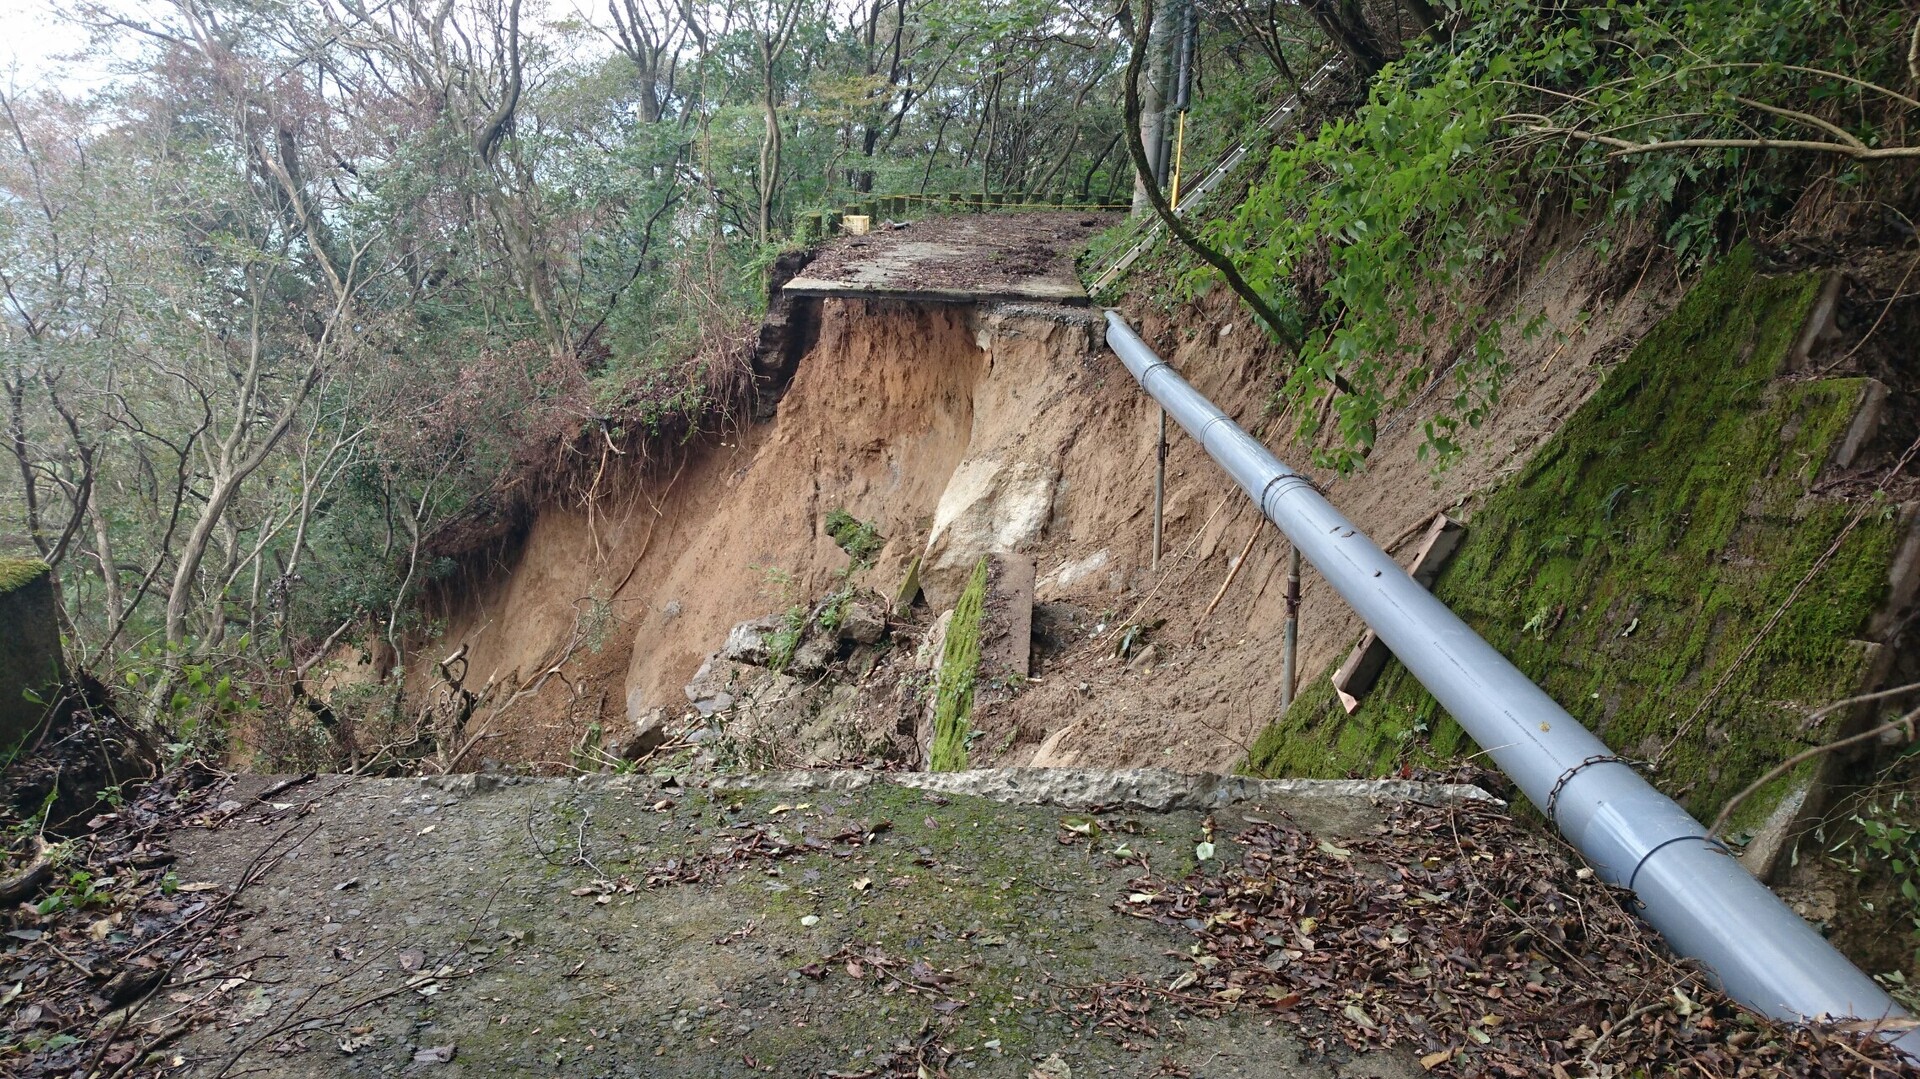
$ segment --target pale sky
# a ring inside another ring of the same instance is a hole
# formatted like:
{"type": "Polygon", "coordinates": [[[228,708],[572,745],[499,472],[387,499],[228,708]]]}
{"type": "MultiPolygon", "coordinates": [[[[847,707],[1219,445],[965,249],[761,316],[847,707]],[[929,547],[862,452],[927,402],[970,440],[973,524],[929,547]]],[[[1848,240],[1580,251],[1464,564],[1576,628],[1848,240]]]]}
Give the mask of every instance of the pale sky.
{"type": "MultiPolygon", "coordinates": [[[[85,48],[88,38],[86,30],[61,15],[79,10],[78,0],[0,0],[0,85],[22,90],[50,84],[71,95],[80,95],[113,79],[110,61],[104,58],[80,62],[61,58],[85,48]]],[[[597,0],[555,0],[543,6],[553,15],[568,14],[599,26],[605,19],[597,0]]],[[[95,0],[95,4],[134,15],[158,5],[162,0],[95,0]]]]}
{"type": "MultiPolygon", "coordinates": [[[[75,10],[76,5],[66,0],[0,0],[0,79],[20,91],[49,83],[69,93],[84,93],[112,77],[105,63],[97,60],[83,63],[62,58],[83,48],[87,42],[86,30],[60,17],[61,13],[75,10]]],[[[116,2],[111,6],[133,8],[136,4],[116,2]]]]}

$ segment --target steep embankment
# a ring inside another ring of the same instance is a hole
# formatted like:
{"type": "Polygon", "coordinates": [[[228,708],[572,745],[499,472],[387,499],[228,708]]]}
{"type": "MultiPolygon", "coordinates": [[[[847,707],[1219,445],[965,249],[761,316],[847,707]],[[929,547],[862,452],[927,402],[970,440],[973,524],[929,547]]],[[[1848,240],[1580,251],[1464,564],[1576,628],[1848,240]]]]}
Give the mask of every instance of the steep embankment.
{"type": "Polygon", "coordinates": [[[986,362],[964,307],[853,303],[830,303],[822,313],[818,342],[802,361],[772,423],[746,424],[692,444],[661,481],[642,482],[608,507],[547,507],[493,576],[451,600],[439,649],[468,646],[469,688],[494,680],[523,685],[558,663],[570,675],[503,720],[477,755],[506,762],[560,760],[590,723],[612,727],[658,706],[684,707],[680,689],[736,622],[813,594],[849,561],[819,526],[829,509],[844,508],[893,536],[921,534],[967,445],[973,419],[974,389],[986,362]]]}
{"type": "MultiPolygon", "coordinates": [[[[466,685],[531,683],[556,665],[563,671],[503,714],[471,760],[566,762],[570,746],[595,723],[609,730],[656,707],[685,708],[683,687],[736,623],[822,594],[849,561],[824,530],[825,514],[839,508],[875,525],[887,544],[860,581],[890,596],[916,554],[930,606],[902,621],[924,623],[952,603],[979,553],[1017,550],[1035,564],[1040,641],[1031,684],[975,716],[974,761],[1229,768],[1275,711],[1285,547],[1188,439],[1173,435],[1167,498],[1167,554],[1155,572],[1149,547],[1156,413],[1096,338],[1092,313],[1050,306],[929,304],[827,299],[817,315],[820,329],[772,419],[688,446],[683,460],[593,508],[549,506],[478,587],[454,595],[437,653],[468,647],[466,685]],[[1160,622],[1152,650],[1128,665],[1108,661],[1120,624],[1160,622]]],[[[1508,309],[1541,312],[1567,330],[1530,341],[1508,334],[1515,367],[1498,408],[1463,461],[1440,473],[1418,455],[1426,401],[1412,403],[1386,428],[1364,474],[1323,480],[1346,511],[1386,543],[1410,538],[1436,510],[1456,508],[1517,469],[1597,383],[1597,366],[1644,330],[1661,290],[1621,282],[1617,298],[1598,295],[1610,274],[1593,253],[1577,248],[1543,258],[1506,293],[1508,309]]],[[[1284,444],[1286,417],[1262,424],[1270,353],[1253,325],[1220,296],[1175,312],[1145,309],[1142,330],[1204,390],[1299,461],[1306,449],[1284,444]]],[[[1344,607],[1309,574],[1303,612],[1302,672],[1324,669],[1357,632],[1344,607]]]]}
{"type": "MultiPolygon", "coordinates": [[[[1838,500],[1824,492],[1877,455],[1886,385],[1866,377],[1811,378],[1809,322],[1824,284],[1821,274],[1758,275],[1752,250],[1742,248],[1700,282],[1609,374],[1604,385],[1512,480],[1488,497],[1472,516],[1472,537],[1435,586],[1438,594],[1620,752],[1653,765],[1663,784],[1704,820],[1778,761],[1846,733],[1856,717],[1846,711],[1808,718],[1821,704],[1881,685],[1893,669],[1893,618],[1874,614],[1910,599],[1888,585],[1912,512],[1838,500]]],[[[1375,773],[1461,753],[1466,739],[1423,690],[1394,665],[1379,688],[1347,716],[1324,679],[1259,739],[1249,765],[1267,775],[1375,773]]],[[[1747,803],[1737,821],[1754,826],[1791,791],[1791,813],[1805,799],[1815,763],[1809,761],[1747,803]]]]}
{"type": "MultiPolygon", "coordinates": [[[[805,762],[899,752],[907,735],[926,748],[937,648],[923,647],[983,553],[1009,554],[1035,575],[1031,668],[996,671],[962,734],[969,763],[1232,769],[1256,745],[1252,766],[1272,773],[1370,774],[1437,760],[1462,747],[1393,675],[1354,717],[1333,706],[1324,681],[1360,633],[1351,613],[1310,570],[1303,584],[1300,669],[1303,699],[1277,727],[1286,545],[1191,441],[1175,431],[1168,468],[1166,553],[1156,570],[1149,547],[1156,412],[1100,344],[1092,311],[1047,305],[930,303],[820,300],[818,331],[773,419],[689,447],[684,460],[611,507],[546,509],[494,574],[448,609],[441,651],[468,647],[469,689],[491,679],[539,689],[473,720],[485,737],[468,760],[567,765],[580,738],[700,702],[705,726],[772,745],[760,761],[805,762]],[[709,665],[692,695],[682,691],[738,623],[816,600],[845,581],[891,598],[916,560],[926,603],[893,610],[888,641],[775,675],[763,655],[709,665]],[[885,542],[871,566],[853,566],[825,527],[835,509],[872,524],[885,542]],[[748,722],[784,708],[776,725],[748,722]]],[[[1754,632],[1853,512],[1823,493],[1841,469],[1887,456],[1857,410],[1878,400],[1860,380],[1816,381],[1780,369],[1820,286],[1814,278],[1754,279],[1746,255],[1726,272],[1747,275],[1724,310],[1671,312],[1685,290],[1675,269],[1641,247],[1629,263],[1546,228],[1484,291],[1512,365],[1498,404],[1457,462],[1440,471],[1419,452],[1456,343],[1448,327],[1435,328],[1427,357],[1443,377],[1388,419],[1362,473],[1315,476],[1342,510],[1391,551],[1406,556],[1437,511],[1468,523],[1464,554],[1441,587],[1561,695],[1636,753],[1682,719],[1606,721],[1712,695],[1716,706],[1666,778],[1701,813],[1818,733],[1789,731],[1800,707],[1844,696],[1887,671],[1852,640],[1872,629],[1904,519],[1890,511],[1853,526],[1831,573],[1775,643],[1810,661],[1738,660],[1746,675],[1714,692],[1754,632]],[[1760,707],[1772,717],[1735,768],[1718,767],[1726,716],[1760,707]],[[1605,416],[1567,424],[1603,383],[1605,416]],[[1659,599],[1649,567],[1680,563],[1659,599]]],[[[1272,354],[1246,317],[1218,295],[1175,309],[1139,304],[1142,332],[1202,390],[1297,463],[1311,450],[1286,440],[1294,419],[1265,414],[1272,354]]],[[[1693,307],[1727,291],[1716,276],[1693,307]]]]}

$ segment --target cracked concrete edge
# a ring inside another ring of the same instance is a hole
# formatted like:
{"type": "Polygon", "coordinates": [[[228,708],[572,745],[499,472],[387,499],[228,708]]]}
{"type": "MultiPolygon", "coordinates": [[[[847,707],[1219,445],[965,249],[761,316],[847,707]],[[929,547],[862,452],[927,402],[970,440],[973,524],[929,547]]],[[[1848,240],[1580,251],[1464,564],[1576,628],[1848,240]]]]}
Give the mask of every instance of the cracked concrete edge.
{"type": "Polygon", "coordinates": [[[1244,802],[1279,804],[1298,802],[1377,804],[1399,802],[1450,804],[1501,801],[1473,785],[1391,780],[1258,779],[1218,774],[1187,774],[1164,769],[1098,770],[1051,768],[1000,768],[948,773],[805,770],[716,777],[689,782],[655,776],[592,774],[570,780],[469,773],[393,782],[411,783],[463,797],[508,786],[545,786],[555,789],[648,793],[689,788],[801,795],[860,791],[881,782],[946,795],[975,796],[1006,804],[1084,808],[1099,806],[1149,812],[1216,809],[1244,802]]]}
{"type": "Polygon", "coordinates": [[[1000,768],[948,773],[792,772],[717,778],[708,783],[709,788],[800,793],[858,789],[880,781],[941,794],[976,796],[1008,804],[1079,808],[1107,806],[1150,812],[1215,809],[1243,802],[1332,801],[1457,803],[1498,800],[1476,786],[1389,780],[1265,780],[1215,774],[1188,774],[1162,769],[1108,771],[1043,768],[1000,768]]]}

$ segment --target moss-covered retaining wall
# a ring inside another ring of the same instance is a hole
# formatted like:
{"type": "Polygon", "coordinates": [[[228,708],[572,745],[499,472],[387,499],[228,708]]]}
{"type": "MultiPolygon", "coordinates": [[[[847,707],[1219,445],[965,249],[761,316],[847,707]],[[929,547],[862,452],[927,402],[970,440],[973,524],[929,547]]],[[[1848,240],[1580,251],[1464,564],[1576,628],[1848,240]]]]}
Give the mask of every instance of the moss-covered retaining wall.
{"type": "Polygon", "coordinates": [[[44,719],[47,701],[51,701],[65,678],[51,575],[47,565],[37,559],[0,559],[0,764],[4,764],[44,719]]]}
{"type": "Polygon", "coordinates": [[[980,668],[982,627],[989,582],[989,558],[981,556],[956,604],[946,635],[936,683],[932,742],[929,755],[929,768],[934,771],[958,771],[968,768],[968,748],[973,699],[980,668]]]}
{"type": "MultiPolygon", "coordinates": [[[[1856,640],[1883,597],[1897,533],[1892,514],[1871,514],[1840,539],[1856,507],[1809,493],[1865,393],[1865,380],[1783,381],[1776,378],[1819,290],[1815,276],[1764,277],[1743,248],[1701,279],[1676,311],[1652,331],[1545,447],[1473,516],[1462,551],[1435,585],[1437,595],[1623,755],[1661,761],[1654,782],[1697,814],[1711,816],[1726,800],[1793,752],[1831,739],[1841,714],[1808,728],[1805,712],[1858,691],[1874,648],[1856,640]],[[1831,547],[1828,560],[1789,606],[1787,598],[1831,547]]],[[[1379,775],[1473,751],[1468,739],[1397,662],[1352,716],[1344,714],[1324,676],[1309,685],[1287,714],[1261,733],[1244,767],[1260,776],[1379,775]]],[[[1790,774],[1744,805],[1735,825],[1758,821],[1801,776],[1790,774]]]]}

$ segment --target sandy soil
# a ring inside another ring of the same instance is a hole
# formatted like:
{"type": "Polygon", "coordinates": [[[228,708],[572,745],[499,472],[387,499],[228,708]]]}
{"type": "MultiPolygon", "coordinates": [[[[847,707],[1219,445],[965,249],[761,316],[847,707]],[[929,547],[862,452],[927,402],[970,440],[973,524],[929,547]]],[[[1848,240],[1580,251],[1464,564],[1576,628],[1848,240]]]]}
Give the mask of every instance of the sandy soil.
{"type": "Polygon", "coordinates": [[[537,697],[502,718],[475,759],[565,765],[569,748],[590,723],[614,724],[654,707],[684,708],[682,688],[732,625],[819,595],[849,560],[823,531],[825,513],[839,507],[876,526],[891,541],[882,563],[896,566],[925,530],[946,482],[965,450],[972,421],[972,387],[984,360],[964,307],[830,301],[824,313],[819,344],[802,364],[774,420],[695,445],[664,482],[645,484],[593,510],[557,508],[543,512],[501,573],[477,582],[446,611],[441,651],[469,644],[470,682],[529,683],[575,640],[565,680],[550,680],[537,697]],[[597,608],[609,622],[597,639],[579,640],[581,625],[597,608]]]}

